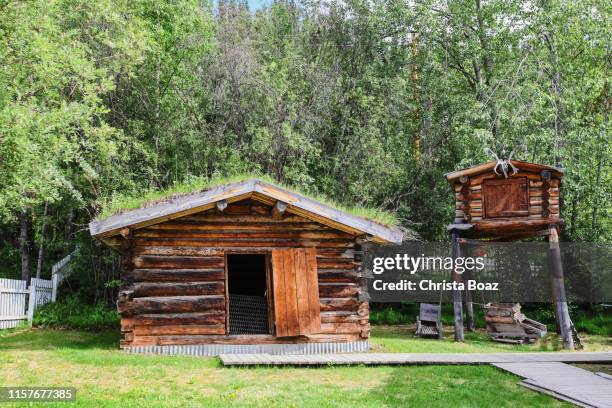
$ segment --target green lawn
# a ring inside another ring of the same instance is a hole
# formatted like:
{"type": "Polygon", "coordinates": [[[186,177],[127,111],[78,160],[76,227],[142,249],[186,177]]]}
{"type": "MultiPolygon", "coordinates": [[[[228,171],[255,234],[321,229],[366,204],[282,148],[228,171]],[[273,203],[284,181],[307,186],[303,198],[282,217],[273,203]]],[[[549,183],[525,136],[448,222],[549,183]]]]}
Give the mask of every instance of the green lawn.
{"type": "MultiPolygon", "coordinates": [[[[96,407],[101,406],[263,406],[349,407],[422,406],[426,407],[553,406],[567,406],[544,395],[527,390],[518,385],[518,378],[489,366],[350,367],[300,368],[222,368],[216,358],[205,358],[129,355],[117,350],[119,337],[117,330],[96,333],[39,329],[21,329],[0,336],[0,386],[74,386],[78,389],[76,406],[96,407]]],[[[485,341],[481,334],[471,335],[463,345],[449,341],[423,340],[404,335],[406,327],[374,327],[372,341],[374,351],[441,351],[445,352],[512,351],[538,348],[500,345],[485,341]]],[[[611,345],[604,342],[596,347],[606,348],[611,345]]],[[[68,406],[64,403],[57,403],[58,408],[68,406]]]]}
{"type": "MultiPolygon", "coordinates": [[[[395,325],[393,326],[372,326],[371,350],[375,352],[406,352],[415,353],[426,352],[449,353],[486,353],[563,351],[560,337],[555,334],[550,334],[533,344],[525,345],[515,345],[490,341],[484,329],[478,329],[476,333],[465,332],[465,342],[454,342],[452,327],[445,326],[445,334],[443,340],[426,340],[414,337],[415,325],[395,325]]],[[[584,347],[584,351],[612,351],[612,337],[603,336],[580,333],[579,336],[584,347]]]]}

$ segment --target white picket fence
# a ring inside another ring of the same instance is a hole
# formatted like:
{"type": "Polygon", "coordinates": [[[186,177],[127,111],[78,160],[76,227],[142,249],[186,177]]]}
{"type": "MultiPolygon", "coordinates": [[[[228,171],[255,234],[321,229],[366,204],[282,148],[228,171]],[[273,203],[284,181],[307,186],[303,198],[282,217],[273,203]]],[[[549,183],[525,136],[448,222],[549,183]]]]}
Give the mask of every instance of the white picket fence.
{"type": "Polygon", "coordinates": [[[35,278],[31,278],[29,287],[27,287],[27,281],[23,280],[7,279],[0,279],[0,329],[14,328],[26,321],[31,325],[35,309],[47,303],[56,301],[58,288],[70,271],[67,267],[75,251],[54,265],[52,269],[52,280],[35,278]]]}
{"type": "Polygon", "coordinates": [[[73,252],[66,256],[57,263],[53,265],[52,270],[52,292],[51,301],[55,303],[57,296],[57,290],[61,284],[64,279],[70,274],[71,270],[70,266],[70,262],[72,258],[78,251],[78,246],[73,252]]]}
{"type": "Polygon", "coordinates": [[[29,292],[27,288],[27,282],[22,280],[6,279],[0,279],[0,329],[13,328],[17,326],[27,319],[26,310],[26,297],[29,292]]]}
{"type": "Polygon", "coordinates": [[[48,280],[36,278],[32,278],[29,289],[29,301],[27,317],[29,323],[31,324],[32,322],[35,309],[48,303],[52,300],[53,285],[52,280],[48,280]]]}

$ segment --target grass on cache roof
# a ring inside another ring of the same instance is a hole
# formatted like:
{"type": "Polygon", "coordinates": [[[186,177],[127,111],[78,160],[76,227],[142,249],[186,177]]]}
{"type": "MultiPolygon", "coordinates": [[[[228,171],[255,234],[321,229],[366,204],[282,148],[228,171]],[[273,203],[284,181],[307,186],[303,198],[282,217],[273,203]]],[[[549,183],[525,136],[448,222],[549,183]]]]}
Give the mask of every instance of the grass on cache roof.
{"type": "Polygon", "coordinates": [[[101,212],[96,219],[103,220],[113,215],[135,209],[147,207],[167,200],[204,191],[222,185],[239,182],[255,178],[281,187],[355,216],[363,218],[388,226],[398,226],[400,223],[395,214],[376,208],[356,206],[348,206],[337,203],[322,195],[307,193],[297,188],[278,182],[267,176],[248,174],[228,177],[217,177],[209,179],[197,178],[186,182],[176,183],[164,190],[152,190],[135,194],[118,194],[101,203],[101,212]]]}

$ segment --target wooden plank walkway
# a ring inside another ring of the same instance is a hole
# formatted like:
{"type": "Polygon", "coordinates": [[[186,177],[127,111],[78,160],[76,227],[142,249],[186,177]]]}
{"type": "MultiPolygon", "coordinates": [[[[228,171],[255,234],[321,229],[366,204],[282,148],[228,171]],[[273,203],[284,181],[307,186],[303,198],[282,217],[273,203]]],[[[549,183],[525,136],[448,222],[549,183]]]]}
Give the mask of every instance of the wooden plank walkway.
{"type": "Polygon", "coordinates": [[[529,388],[584,407],[612,407],[612,380],[580,368],[559,362],[544,362],[494,363],[493,365],[499,368],[525,378],[521,384],[529,388]]]}
{"type": "Polygon", "coordinates": [[[564,362],[571,363],[612,363],[612,352],[541,352],[535,353],[528,352],[524,353],[490,353],[485,354],[469,353],[366,353],[328,354],[279,355],[263,354],[219,354],[222,364],[226,366],[269,365],[311,366],[340,365],[470,365],[504,363],[564,362]]]}

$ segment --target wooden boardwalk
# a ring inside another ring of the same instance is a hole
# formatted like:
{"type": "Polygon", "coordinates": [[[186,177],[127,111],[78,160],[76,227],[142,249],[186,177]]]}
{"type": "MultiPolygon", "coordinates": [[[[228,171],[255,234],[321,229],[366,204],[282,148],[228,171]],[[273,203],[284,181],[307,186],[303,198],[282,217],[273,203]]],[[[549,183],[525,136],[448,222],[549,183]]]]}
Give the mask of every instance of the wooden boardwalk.
{"type": "Polygon", "coordinates": [[[612,363],[612,352],[545,352],[533,353],[528,352],[524,353],[488,353],[484,354],[470,353],[369,353],[331,354],[287,354],[283,355],[259,354],[223,354],[219,356],[224,366],[274,365],[309,366],[344,365],[470,365],[504,363],[564,362],[571,363],[612,363]]]}
{"type": "Polygon", "coordinates": [[[580,368],[559,362],[548,362],[522,363],[496,363],[492,365],[525,378],[521,384],[529,388],[584,407],[612,407],[612,379],[601,376],[580,368]]]}

